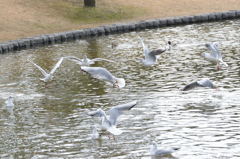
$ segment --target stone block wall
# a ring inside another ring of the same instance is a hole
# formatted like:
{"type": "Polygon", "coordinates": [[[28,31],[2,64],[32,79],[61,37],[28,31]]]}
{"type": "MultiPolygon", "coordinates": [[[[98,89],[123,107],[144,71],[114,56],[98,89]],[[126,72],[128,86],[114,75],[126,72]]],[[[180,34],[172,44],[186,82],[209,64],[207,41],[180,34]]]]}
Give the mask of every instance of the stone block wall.
{"type": "Polygon", "coordinates": [[[185,25],[196,23],[211,22],[223,20],[236,19],[240,18],[240,10],[232,10],[234,11],[221,12],[189,16],[173,17],[161,19],[156,19],[141,21],[133,23],[114,24],[112,25],[102,26],[94,28],[84,29],[59,33],[42,35],[33,37],[9,41],[0,44],[0,54],[28,49],[39,47],[67,42],[76,40],[89,38],[106,35],[123,33],[127,32],[136,31],[140,31],[146,29],[150,29],[170,26],[185,25]]]}

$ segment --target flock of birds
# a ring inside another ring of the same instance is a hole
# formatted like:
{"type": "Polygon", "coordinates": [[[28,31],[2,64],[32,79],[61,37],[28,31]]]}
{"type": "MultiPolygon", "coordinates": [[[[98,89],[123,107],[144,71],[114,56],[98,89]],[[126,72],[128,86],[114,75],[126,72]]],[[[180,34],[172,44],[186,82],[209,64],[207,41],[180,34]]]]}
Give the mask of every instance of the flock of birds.
{"type": "MultiPolygon", "coordinates": [[[[50,72],[46,71],[40,66],[29,59],[27,60],[31,63],[41,72],[44,77],[39,79],[46,83],[51,80],[55,77],[53,76],[56,71],[61,65],[64,59],[72,61],[80,65],[80,69],[88,74],[94,78],[104,81],[111,84],[112,86],[117,88],[121,88],[125,87],[125,79],[116,77],[109,71],[105,68],[101,67],[91,67],[91,65],[98,61],[114,62],[114,61],[102,58],[89,59],[85,54],[82,59],[72,56],[61,57],[50,72]]],[[[131,102],[114,106],[109,110],[108,109],[107,113],[100,108],[95,111],[89,112],[88,115],[94,117],[101,117],[101,129],[106,131],[113,135],[120,135],[123,131],[117,128],[117,120],[120,115],[125,111],[132,109],[133,107],[137,105],[137,101],[133,101],[131,102]]],[[[148,47],[144,43],[143,39],[140,36],[139,38],[143,48],[144,58],[145,59],[141,59],[141,63],[147,66],[151,66],[157,63],[158,54],[159,55],[171,49],[172,48],[172,44],[169,40],[164,48],[163,48],[150,51],[148,47]]],[[[216,64],[217,70],[221,69],[221,65],[228,66],[223,60],[221,53],[218,48],[218,44],[216,42],[212,43],[205,44],[206,48],[211,52],[209,53],[203,53],[202,56],[207,60],[212,62],[216,64]]],[[[218,88],[210,79],[205,78],[198,81],[195,81],[185,86],[181,91],[187,91],[197,87],[218,88]]],[[[174,148],[167,150],[158,149],[157,144],[154,140],[150,146],[150,155],[155,156],[160,156],[169,155],[179,148],[174,148]]],[[[102,136],[98,132],[97,127],[93,125],[92,132],[92,136],[91,134],[92,139],[98,139],[102,136]]],[[[14,107],[14,99],[11,95],[6,101],[6,107],[14,107]]]]}

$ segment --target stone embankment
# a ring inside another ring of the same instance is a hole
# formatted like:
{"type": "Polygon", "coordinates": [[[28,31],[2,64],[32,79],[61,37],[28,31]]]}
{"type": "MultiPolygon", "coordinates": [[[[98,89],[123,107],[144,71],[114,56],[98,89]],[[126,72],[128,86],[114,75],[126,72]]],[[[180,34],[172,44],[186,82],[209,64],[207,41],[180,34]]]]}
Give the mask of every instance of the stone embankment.
{"type": "Polygon", "coordinates": [[[138,31],[146,29],[158,28],[162,27],[182,25],[197,23],[211,22],[224,20],[235,19],[240,18],[240,10],[233,11],[221,12],[205,14],[190,16],[175,17],[160,19],[155,19],[142,21],[131,23],[116,24],[104,26],[93,28],[77,30],[73,31],[42,35],[29,38],[20,39],[16,40],[8,41],[4,43],[0,43],[0,54],[11,52],[38,47],[56,44],[72,41],[80,39],[84,39],[94,37],[113,34],[129,32],[134,31],[138,31]]]}

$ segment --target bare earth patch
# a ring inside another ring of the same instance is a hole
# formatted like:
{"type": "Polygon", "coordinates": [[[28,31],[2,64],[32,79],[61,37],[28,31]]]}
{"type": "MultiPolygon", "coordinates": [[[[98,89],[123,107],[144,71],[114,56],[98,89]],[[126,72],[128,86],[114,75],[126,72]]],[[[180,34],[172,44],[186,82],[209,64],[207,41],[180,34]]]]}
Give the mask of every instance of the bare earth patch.
{"type": "MultiPolygon", "coordinates": [[[[189,15],[204,13],[234,10],[240,10],[240,0],[113,0],[96,0],[97,4],[97,7],[102,8],[103,11],[108,8],[114,10],[118,9],[120,16],[116,15],[111,18],[101,20],[101,17],[95,21],[76,19],[77,12],[80,12],[82,7],[82,0],[11,0],[1,0],[0,3],[1,10],[0,11],[0,41],[5,41],[50,33],[73,30],[90,27],[119,22],[124,22],[138,20],[176,16],[189,15]],[[135,12],[130,12],[131,8],[135,12]],[[75,19],[71,18],[75,16],[75,19]],[[123,14],[121,14],[122,10],[123,14]],[[127,15],[132,14],[134,15],[127,15]]],[[[109,14],[114,14],[114,12],[109,12],[109,14]]],[[[96,14],[94,18],[98,18],[96,14]]],[[[96,12],[97,15],[100,12],[96,12]]]]}

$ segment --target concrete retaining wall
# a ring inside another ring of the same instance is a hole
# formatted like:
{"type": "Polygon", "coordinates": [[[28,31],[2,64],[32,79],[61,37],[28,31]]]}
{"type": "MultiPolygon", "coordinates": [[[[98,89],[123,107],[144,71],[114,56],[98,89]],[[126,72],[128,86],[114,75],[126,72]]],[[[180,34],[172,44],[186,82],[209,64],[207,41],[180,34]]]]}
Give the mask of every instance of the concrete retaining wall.
{"type": "Polygon", "coordinates": [[[84,39],[99,36],[107,35],[111,34],[122,33],[147,29],[157,28],[169,26],[184,25],[196,23],[210,22],[223,20],[234,19],[240,18],[240,9],[235,11],[220,12],[214,13],[204,14],[192,16],[187,16],[175,17],[163,19],[156,19],[137,22],[134,23],[116,24],[104,26],[94,28],[84,29],[73,31],[42,35],[34,37],[21,39],[17,40],[8,41],[4,43],[0,43],[0,54],[16,51],[38,47],[71,41],[79,39],[84,39]]]}

